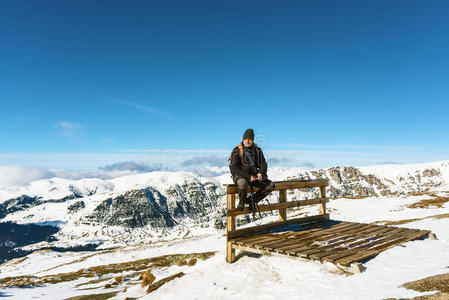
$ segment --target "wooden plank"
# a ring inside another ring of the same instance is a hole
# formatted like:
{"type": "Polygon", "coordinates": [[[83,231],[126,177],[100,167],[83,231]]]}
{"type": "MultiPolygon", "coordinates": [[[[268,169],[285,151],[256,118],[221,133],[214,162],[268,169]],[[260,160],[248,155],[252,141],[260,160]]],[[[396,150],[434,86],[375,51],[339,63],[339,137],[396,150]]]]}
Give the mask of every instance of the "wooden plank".
{"type": "MultiPolygon", "coordinates": [[[[326,186],[321,186],[319,189],[319,198],[326,198],[326,186]]],[[[326,205],[325,203],[321,203],[319,206],[319,210],[320,214],[326,214],[326,205]]]]}
{"type": "Polygon", "coordinates": [[[322,226],[323,226],[323,222],[318,222],[310,225],[309,229],[304,230],[297,232],[289,232],[289,234],[285,236],[283,240],[281,241],[277,241],[271,244],[264,244],[265,249],[273,250],[277,247],[284,246],[289,244],[296,243],[298,238],[307,235],[311,234],[318,231],[324,230],[322,226]]]}
{"type": "Polygon", "coordinates": [[[347,232],[352,230],[355,228],[362,228],[367,224],[364,224],[356,223],[356,226],[347,227],[340,230],[334,231],[329,232],[329,234],[317,237],[310,237],[311,241],[308,243],[299,243],[291,247],[285,248],[283,250],[285,253],[293,255],[297,255],[303,250],[311,249],[315,249],[320,246],[314,245],[317,241],[325,241],[330,238],[332,239],[336,239],[343,235],[347,232]]]}
{"type": "MultiPolygon", "coordinates": [[[[286,190],[279,190],[279,202],[282,203],[286,203],[287,201],[287,197],[286,190]]],[[[286,208],[280,208],[279,211],[279,221],[286,221],[287,219],[286,208]]]]}
{"type": "Polygon", "coordinates": [[[349,230],[354,228],[355,227],[360,227],[360,223],[351,223],[347,223],[339,224],[339,226],[335,226],[325,229],[323,229],[314,233],[304,236],[302,236],[296,239],[298,241],[313,239],[314,240],[319,239],[328,238],[335,235],[340,233],[340,232],[349,230]]]}
{"type": "Polygon", "coordinates": [[[271,238],[272,234],[270,233],[271,234],[261,235],[263,236],[250,237],[246,239],[238,240],[232,240],[233,243],[241,245],[250,245],[260,240],[266,240],[267,238],[271,238]]]}
{"type": "MultiPolygon", "coordinates": [[[[352,249],[345,250],[338,253],[332,254],[331,255],[322,257],[322,259],[327,261],[334,262],[339,259],[352,255],[358,252],[360,252],[368,248],[373,245],[359,245],[361,246],[350,248],[352,249]]],[[[394,228],[393,234],[394,233],[398,233],[396,234],[402,233],[410,229],[398,228],[394,228]]],[[[382,239],[382,241],[388,240],[391,239],[395,239],[391,237],[387,237],[382,239]]]]}
{"type": "Polygon", "coordinates": [[[333,249],[336,245],[340,245],[349,241],[354,241],[360,239],[360,236],[357,230],[362,231],[368,229],[373,229],[367,223],[365,226],[359,227],[356,229],[349,229],[348,231],[342,232],[330,240],[335,242],[329,245],[318,245],[315,243],[321,241],[328,242],[329,237],[314,239],[313,243],[309,245],[294,249],[296,252],[301,254],[301,256],[307,256],[312,253],[319,252],[324,250],[328,251],[328,249],[333,249]]]}
{"type": "Polygon", "coordinates": [[[375,235],[380,234],[378,233],[383,233],[387,230],[392,230],[395,228],[383,228],[370,228],[354,235],[354,233],[348,233],[345,239],[339,240],[338,242],[332,243],[327,246],[323,246],[315,249],[316,250],[311,250],[301,251],[301,255],[305,255],[313,259],[320,259],[325,256],[328,256],[334,253],[344,251],[352,247],[358,243],[365,243],[375,235]],[[347,244],[347,247],[342,249],[340,245],[347,244]]]}
{"type": "Polygon", "coordinates": [[[353,248],[356,246],[366,244],[368,243],[372,243],[385,237],[385,235],[396,230],[395,228],[387,227],[381,228],[383,227],[379,227],[377,228],[372,228],[364,232],[360,235],[357,237],[359,238],[354,241],[352,241],[348,244],[348,248],[353,248]]]}
{"type": "Polygon", "coordinates": [[[278,240],[273,235],[269,235],[262,238],[254,240],[244,241],[237,242],[237,244],[249,246],[254,246],[259,244],[265,241],[271,241],[278,240]]]}
{"type": "Polygon", "coordinates": [[[338,229],[333,228],[329,230],[323,230],[314,234],[296,240],[296,243],[291,244],[291,245],[279,247],[276,247],[275,251],[279,251],[282,253],[289,253],[288,251],[291,249],[310,244],[315,241],[319,238],[326,238],[331,236],[335,236],[335,234],[336,234],[354,227],[360,227],[361,224],[357,223],[353,223],[355,224],[347,224],[350,226],[346,226],[341,228],[336,228],[338,229]]]}
{"type": "MultiPolygon", "coordinates": [[[[347,230],[344,231],[344,235],[358,235],[362,234],[362,233],[373,229],[371,224],[357,223],[360,226],[355,226],[351,227],[347,230]]],[[[341,238],[341,235],[340,236],[341,238]]]]}
{"type": "Polygon", "coordinates": [[[418,231],[411,232],[396,238],[397,239],[392,238],[386,241],[382,244],[369,249],[369,250],[357,253],[353,255],[342,258],[334,261],[343,265],[347,265],[355,261],[360,261],[367,258],[377,254],[387,249],[402,243],[416,239],[426,235],[431,231],[421,230],[416,230],[418,231]]]}
{"type": "MultiPolygon", "coordinates": [[[[380,226],[374,226],[371,224],[366,224],[366,225],[362,227],[358,227],[345,232],[344,233],[343,235],[339,236],[334,239],[329,240],[329,243],[333,245],[344,243],[348,243],[350,237],[356,239],[354,240],[367,238],[374,232],[385,230],[386,229],[380,226]]],[[[389,230],[388,227],[387,230],[389,230]]]]}
{"type": "MultiPolygon", "coordinates": [[[[273,181],[275,185],[274,191],[275,190],[281,190],[294,189],[314,187],[318,187],[325,186],[329,185],[329,181],[326,179],[311,179],[313,180],[289,181],[273,181]]],[[[238,193],[238,189],[237,185],[233,184],[223,184],[225,185],[227,194],[234,194],[238,193]]],[[[254,187],[254,190],[256,191],[260,188],[254,187]]],[[[248,186],[248,191],[250,191],[250,189],[248,186]]]]}
{"type": "MultiPolygon", "coordinates": [[[[286,241],[285,240],[288,238],[284,237],[277,237],[271,240],[259,241],[253,244],[256,245],[259,247],[263,247],[266,250],[270,251],[274,249],[269,246],[279,244],[281,243],[286,241]]],[[[292,239],[291,237],[290,241],[292,239]]]]}
{"type": "Polygon", "coordinates": [[[419,231],[421,230],[414,230],[413,232],[409,231],[403,232],[401,233],[382,240],[376,244],[359,251],[352,253],[351,255],[340,258],[339,261],[347,264],[346,261],[361,260],[377,254],[387,249],[400,244],[404,242],[418,238],[426,234],[419,231]]]}
{"type": "MultiPolygon", "coordinates": [[[[232,246],[231,242],[228,237],[227,239],[226,252],[226,260],[229,264],[230,263],[234,262],[235,258],[235,250],[232,246]]],[[[229,235],[229,232],[235,231],[235,217],[231,216],[227,216],[227,231],[229,235]]],[[[235,194],[229,194],[231,195],[227,195],[227,210],[235,208],[235,194]]]]}
{"type": "MultiPolygon", "coordinates": [[[[278,203],[259,205],[257,209],[261,212],[275,210],[284,210],[287,208],[291,208],[310,205],[320,204],[328,202],[330,200],[327,198],[324,198],[320,199],[303,200],[297,201],[291,201],[282,203],[278,203]]],[[[249,210],[249,207],[245,207],[243,211],[234,208],[227,211],[227,216],[235,216],[249,214],[253,212],[249,210]]],[[[283,221],[282,219],[281,222],[283,221]]]]}
{"type": "Polygon", "coordinates": [[[240,245],[237,245],[233,244],[232,246],[233,248],[249,252],[265,255],[271,255],[271,253],[267,251],[264,251],[259,249],[255,249],[253,248],[240,245]]]}
{"type": "Polygon", "coordinates": [[[228,240],[234,238],[253,233],[280,226],[285,226],[295,224],[305,224],[325,219],[330,215],[326,214],[324,215],[317,215],[306,217],[292,219],[284,222],[274,222],[262,225],[230,231],[227,234],[228,240]]]}
{"type": "MultiPolygon", "coordinates": [[[[369,241],[364,242],[360,244],[356,245],[353,244],[352,248],[346,249],[341,249],[338,251],[332,251],[328,253],[325,255],[321,255],[321,257],[320,258],[328,261],[332,261],[352,254],[352,253],[356,253],[358,251],[364,251],[362,250],[373,246],[373,244],[379,243],[379,241],[383,240],[387,237],[381,236],[380,238],[374,241],[372,239],[369,241]]],[[[394,234],[404,232],[403,228],[390,228],[391,230],[386,234],[394,234]]],[[[369,240],[370,237],[365,238],[369,240]]]]}
{"type": "Polygon", "coordinates": [[[260,238],[265,236],[273,234],[270,232],[266,232],[268,233],[263,233],[259,234],[251,235],[242,236],[237,238],[233,238],[232,240],[233,242],[249,240],[254,239],[260,238]]]}
{"type": "Polygon", "coordinates": [[[298,236],[291,238],[291,241],[283,242],[276,245],[273,245],[273,250],[283,249],[284,247],[303,242],[305,240],[309,240],[310,238],[314,238],[318,236],[324,235],[329,233],[329,230],[335,230],[343,227],[347,227],[353,225],[355,225],[355,223],[351,223],[347,224],[337,224],[341,226],[335,226],[330,228],[324,229],[320,229],[317,231],[310,231],[309,233],[298,236]]]}

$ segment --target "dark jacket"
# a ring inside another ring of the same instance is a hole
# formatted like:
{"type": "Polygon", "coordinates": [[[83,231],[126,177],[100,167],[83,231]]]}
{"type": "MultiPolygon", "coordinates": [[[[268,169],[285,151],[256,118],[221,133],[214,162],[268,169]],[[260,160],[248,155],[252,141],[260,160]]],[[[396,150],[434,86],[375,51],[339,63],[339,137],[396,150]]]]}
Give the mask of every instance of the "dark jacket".
{"type": "Polygon", "coordinates": [[[249,180],[251,175],[257,176],[257,174],[252,174],[252,169],[249,162],[249,159],[246,158],[245,155],[251,156],[258,170],[262,175],[262,180],[265,180],[267,177],[267,164],[263,154],[262,149],[258,147],[254,142],[251,147],[247,147],[243,146],[243,152],[241,157],[240,152],[238,145],[232,151],[230,158],[230,170],[235,182],[239,177],[249,180]]]}

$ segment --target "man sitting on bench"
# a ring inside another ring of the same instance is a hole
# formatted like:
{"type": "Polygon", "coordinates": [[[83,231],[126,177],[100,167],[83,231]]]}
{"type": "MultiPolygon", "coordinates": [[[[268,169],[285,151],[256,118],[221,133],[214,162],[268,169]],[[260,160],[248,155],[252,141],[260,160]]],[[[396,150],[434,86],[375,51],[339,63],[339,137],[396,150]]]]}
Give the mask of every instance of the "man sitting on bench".
{"type": "Polygon", "coordinates": [[[230,169],[234,183],[238,186],[239,194],[239,202],[237,209],[243,211],[246,202],[249,205],[250,209],[254,211],[254,205],[259,202],[272,192],[275,186],[274,183],[267,178],[267,165],[262,151],[254,142],[254,131],[251,129],[247,129],[244,133],[242,143],[234,148],[230,157],[230,169]],[[248,185],[260,188],[253,196],[253,204],[251,200],[247,199],[247,191],[248,185]]]}

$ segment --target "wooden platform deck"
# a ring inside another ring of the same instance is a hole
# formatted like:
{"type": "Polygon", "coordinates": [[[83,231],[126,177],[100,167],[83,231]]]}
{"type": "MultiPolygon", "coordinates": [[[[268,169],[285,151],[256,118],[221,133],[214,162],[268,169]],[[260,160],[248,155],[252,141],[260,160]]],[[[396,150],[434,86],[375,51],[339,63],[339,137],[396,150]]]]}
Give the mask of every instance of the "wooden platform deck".
{"type": "Polygon", "coordinates": [[[345,270],[352,272],[361,272],[363,267],[359,264],[387,249],[412,240],[427,237],[431,232],[427,230],[409,229],[382,225],[368,224],[324,219],[320,219],[315,221],[293,224],[267,229],[257,233],[253,233],[229,239],[233,248],[268,255],[274,253],[317,260],[322,262],[327,261],[341,267],[345,270]]]}
{"type": "Polygon", "coordinates": [[[368,259],[387,249],[409,241],[426,237],[437,238],[430,231],[371,224],[333,220],[330,219],[325,207],[329,200],[326,196],[326,188],[329,183],[327,179],[315,179],[292,181],[276,181],[274,190],[279,191],[279,202],[259,206],[260,211],[279,210],[279,221],[247,228],[236,229],[236,217],[252,213],[246,208],[242,211],[237,210],[235,205],[237,186],[232,184],[226,184],[227,192],[227,225],[226,262],[231,263],[236,260],[235,251],[240,250],[268,255],[281,255],[316,260],[322,262],[330,262],[347,272],[355,273],[364,271],[362,263],[368,259]],[[318,187],[319,189],[315,199],[310,199],[287,201],[287,190],[318,187]],[[287,209],[296,208],[310,205],[319,205],[319,215],[291,219],[287,219],[287,209]]]}

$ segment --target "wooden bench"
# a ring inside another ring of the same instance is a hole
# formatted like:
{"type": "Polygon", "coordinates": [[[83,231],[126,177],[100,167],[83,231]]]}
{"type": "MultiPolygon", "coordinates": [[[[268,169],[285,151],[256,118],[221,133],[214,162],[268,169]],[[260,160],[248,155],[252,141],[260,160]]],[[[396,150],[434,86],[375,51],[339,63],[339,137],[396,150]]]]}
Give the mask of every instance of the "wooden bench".
{"type": "MultiPolygon", "coordinates": [[[[424,230],[401,228],[390,226],[330,220],[329,215],[326,211],[326,204],[329,200],[326,196],[326,187],[329,183],[327,179],[313,179],[311,180],[283,181],[275,181],[275,187],[273,193],[279,193],[278,203],[259,205],[260,212],[275,210],[279,210],[279,221],[241,229],[236,229],[236,216],[252,213],[247,207],[242,211],[236,209],[236,196],[238,189],[235,184],[225,184],[227,195],[227,230],[226,261],[230,263],[234,262],[236,249],[267,255],[278,254],[334,263],[338,268],[351,273],[360,272],[364,270],[361,262],[389,248],[414,239],[434,236],[430,231],[424,230]],[[318,188],[317,198],[309,200],[287,201],[287,190],[301,189],[302,188],[318,188]],[[319,214],[287,220],[287,209],[308,205],[319,205],[319,214]]],[[[259,190],[255,186],[254,191],[259,190]]]]}

